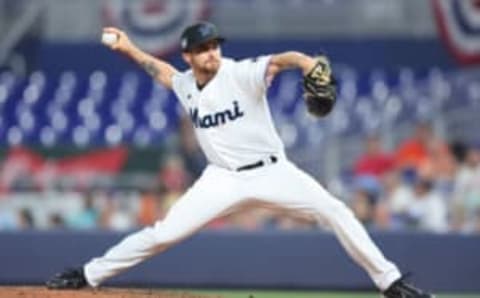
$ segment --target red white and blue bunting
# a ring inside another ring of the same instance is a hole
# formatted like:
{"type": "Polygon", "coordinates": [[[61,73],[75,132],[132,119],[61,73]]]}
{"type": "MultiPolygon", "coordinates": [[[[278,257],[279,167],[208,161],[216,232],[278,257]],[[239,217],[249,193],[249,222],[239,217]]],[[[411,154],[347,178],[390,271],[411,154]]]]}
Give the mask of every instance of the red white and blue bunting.
{"type": "Polygon", "coordinates": [[[439,31],[448,48],[459,62],[463,64],[469,64],[480,63],[480,0],[432,0],[435,16],[439,31]]]}
{"type": "Polygon", "coordinates": [[[179,45],[180,35],[184,28],[194,23],[207,17],[208,9],[207,0],[137,0],[133,1],[129,0],[103,0],[103,7],[104,25],[109,26],[114,26],[126,31],[130,38],[143,49],[151,53],[161,56],[176,49],[179,45]]]}

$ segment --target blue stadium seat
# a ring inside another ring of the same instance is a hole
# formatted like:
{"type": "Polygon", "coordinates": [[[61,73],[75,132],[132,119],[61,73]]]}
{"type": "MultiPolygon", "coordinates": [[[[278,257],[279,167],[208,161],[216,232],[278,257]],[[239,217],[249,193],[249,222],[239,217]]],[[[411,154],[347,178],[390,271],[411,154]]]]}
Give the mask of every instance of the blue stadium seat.
{"type": "MultiPolygon", "coordinates": [[[[180,118],[184,113],[181,106],[171,91],[152,81],[145,75],[135,72],[127,72],[121,75],[111,75],[101,70],[97,70],[85,76],[69,70],[54,76],[38,69],[24,79],[6,71],[0,73],[0,136],[6,146],[23,143],[50,146],[61,144],[73,144],[82,146],[130,143],[142,146],[158,143],[175,134],[180,118]]],[[[385,124],[390,125],[410,120],[416,117],[424,117],[454,108],[480,104],[480,85],[477,74],[465,75],[452,75],[433,67],[422,77],[409,68],[402,68],[396,75],[388,74],[380,68],[364,75],[347,66],[339,66],[336,73],[339,94],[337,106],[327,121],[313,120],[307,113],[302,99],[301,76],[298,72],[288,72],[280,74],[269,89],[270,108],[280,132],[289,148],[320,144],[319,140],[329,135],[344,136],[372,131],[385,124]]]]}

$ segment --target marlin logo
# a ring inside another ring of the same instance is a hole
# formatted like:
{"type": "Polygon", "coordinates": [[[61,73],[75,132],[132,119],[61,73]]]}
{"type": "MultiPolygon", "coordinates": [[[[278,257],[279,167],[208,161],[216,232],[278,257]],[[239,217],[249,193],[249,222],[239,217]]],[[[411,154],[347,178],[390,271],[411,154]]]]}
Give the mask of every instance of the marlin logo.
{"type": "Polygon", "coordinates": [[[199,28],[199,29],[202,36],[207,36],[212,31],[210,27],[206,26],[202,27],[199,28]]]}
{"type": "Polygon", "coordinates": [[[228,121],[234,121],[239,118],[244,116],[244,112],[240,110],[240,108],[237,101],[233,101],[233,109],[229,109],[219,112],[212,114],[208,114],[204,116],[199,116],[198,112],[198,108],[194,108],[189,110],[190,117],[192,121],[195,128],[207,128],[214,127],[225,124],[228,121]]]}

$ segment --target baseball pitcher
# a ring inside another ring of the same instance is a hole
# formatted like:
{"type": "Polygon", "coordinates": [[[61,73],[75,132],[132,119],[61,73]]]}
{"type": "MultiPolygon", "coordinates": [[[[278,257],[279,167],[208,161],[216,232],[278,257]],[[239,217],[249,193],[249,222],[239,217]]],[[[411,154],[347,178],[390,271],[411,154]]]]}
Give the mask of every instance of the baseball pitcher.
{"type": "Polygon", "coordinates": [[[434,297],[405,282],[398,268],[384,256],[372,241],[364,228],[344,204],[328,192],[314,179],[298,168],[286,158],[282,142],[274,127],[265,92],[275,75],[286,69],[297,68],[303,72],[304,99],[309,112],[318,117],[326,116],[334,106],[336,98],[335,84],[327,56],[311,57],[299,52],[292,51],[237,61],[223,57],[220,46],[224,39],[213,24],[202,22],[186,28],[181,37],[182,56],[191,69],[181,72],[166,62],[150,56],[133,45],[125,33],[115,28],[106,28],[103,32],[117,35],[108,45],[112,50],[121,52],[136,61],[153,79],[167,88],[172,89],[190,117],[199,143],[208,160],[209,164],[199,178],[169,211],[164,219],[127,237],[100,257],[92,259],[82,267],[59,273],[47,282],[47,287],[54,289],[74,289],[88,286],[97,287],[108,279],[187,238],[215,218],[234,212],[240,208],[262,206],[297,212],[314,218],[320,223],[331,229],[353,260],[365,270],[385,297],[392,298],[434,297]]]}

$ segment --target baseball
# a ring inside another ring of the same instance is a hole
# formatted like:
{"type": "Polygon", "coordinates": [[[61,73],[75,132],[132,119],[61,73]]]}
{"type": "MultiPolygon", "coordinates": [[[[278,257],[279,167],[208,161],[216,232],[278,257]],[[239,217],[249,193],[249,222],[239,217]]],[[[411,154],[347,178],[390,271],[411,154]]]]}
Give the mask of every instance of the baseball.
{"type": "Polygon", "coordinates": [[[107,44],[112,44],[116,42],[118,38],[117,34],[113,33],[109,33],[107,32],[102,34],[102,38],[101,39],[102,43],[107,44]]]}

